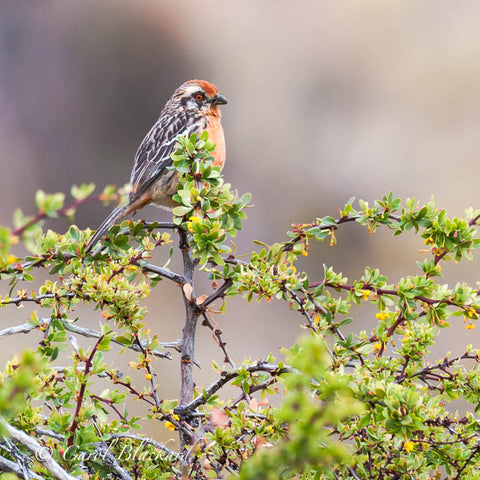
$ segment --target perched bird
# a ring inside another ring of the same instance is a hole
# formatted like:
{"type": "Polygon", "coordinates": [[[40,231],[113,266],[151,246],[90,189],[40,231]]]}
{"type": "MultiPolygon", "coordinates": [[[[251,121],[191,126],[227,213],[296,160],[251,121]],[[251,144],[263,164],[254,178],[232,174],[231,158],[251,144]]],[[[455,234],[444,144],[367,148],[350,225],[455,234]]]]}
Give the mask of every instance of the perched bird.
{"type": "Polygon", "coordinates": [[[167,102],[158,119],[141,143],[136,153],[130,180],[132,190],[126,205],[115,208],[99,227],[87,245],[86,252],[90,251],[115,222],[151,203],[171,210],[176,205],[172,198],[177,190],[178,176],[176,171],[166,168],[172,165],[171,157],[178,137],[202,132],[207,129],[209,139],[216,144],[216,148],[212,155],[214,159],[214,164],[223,168],[226,153],[224,134],[221,122],[221,114],[219,105],[227,104],[227,100],[220,94],[216,86],[206,81],[194,79],[186,82],[176,89],[172,96],[167,102]]]}

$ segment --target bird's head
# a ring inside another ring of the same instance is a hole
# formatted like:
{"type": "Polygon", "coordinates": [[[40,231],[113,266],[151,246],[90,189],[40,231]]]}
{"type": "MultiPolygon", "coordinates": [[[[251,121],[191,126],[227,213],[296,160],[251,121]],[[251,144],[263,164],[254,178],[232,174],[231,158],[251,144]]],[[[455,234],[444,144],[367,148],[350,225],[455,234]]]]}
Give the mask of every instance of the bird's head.
{"type": "Polygon", "coordinates": [[[219,115],[220,113],[219,105],[223,105],[228,103],[226,99],[220,94],[218,89],[215,85],[203,80],[191,80],[186,82],[177,89],[174,94],[173,97],[184,109],[205,114],[219,115]]]}

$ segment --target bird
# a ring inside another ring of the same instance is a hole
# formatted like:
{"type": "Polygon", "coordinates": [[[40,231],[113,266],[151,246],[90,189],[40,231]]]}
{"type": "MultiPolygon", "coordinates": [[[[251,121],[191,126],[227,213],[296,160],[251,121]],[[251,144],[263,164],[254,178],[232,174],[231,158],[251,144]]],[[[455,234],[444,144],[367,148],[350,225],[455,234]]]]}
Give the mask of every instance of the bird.
{"type": "Polygon", "coordinates": [[[188,136],[194,133],[200,134],[206,130],[209,138],[216,146],[212,154],[214,165],[222,169],[225,162],[226,152],[224,133],[221,122],[221,112],[219,107],[228,103],[226,99],[215,85],[205,80],[194,79],[185,82],[176,89],[162,110],[158,119],[146,135],[137,150],[134,159],[134,163],[130,178],[131,192],[127,203],[114,209],[98,228],[86,246],[85,253],[89,253],[114,223],[150,204],[171,210],[176,204],[171,197],[177,192],[178,173],[168,167],[172,165],[171,155],[174,151],[179,136],[188,136]]]}

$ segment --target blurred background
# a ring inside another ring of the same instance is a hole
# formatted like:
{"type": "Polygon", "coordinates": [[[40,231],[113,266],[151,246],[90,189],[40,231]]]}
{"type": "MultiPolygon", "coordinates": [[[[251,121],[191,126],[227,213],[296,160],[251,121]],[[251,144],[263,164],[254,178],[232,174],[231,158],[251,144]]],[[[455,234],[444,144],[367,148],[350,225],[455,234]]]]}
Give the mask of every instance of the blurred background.
{"type": "MultiPolygon", "coordinates": [[[[189,78],[201,78],[215,83],[230,102],[222,109],[228,156],[224,176],[240,193],[251,192],[255,206],[236,241],[240,254],[255,249],[254,238],[267,243],[284,240],[291,224],[312,221],[316,216],[335,215],[351,196],[371,201],[392,190],[398,198],[417,197],[422,203],[434,196],[438,207],[445,208],[450,216],[461,215],[466,207],[480,208],[478,151],[480,144],[480,5],[474,2],[406,1],[329,2],[320,0],[260,2],[190,1],[127,0],[18,2],[6,0],[0,5],[0,224],[11,225],[12,211],[19,206],[27,214],[35,212],[34,194],[37,189],[68,194],[72,184],[89,183],[122,185],[128,181],[135,151],[174,89],[189,78]]],[[[393,284],[402,275],[419,273],[415,261],[424,259],[422,240],[409,235],[393,239],[388,231],[370,237],[358,224],[340,228],[337,248],[322,244],[312,246],[309,258],[302,265],[314,279],[321,279],[324,262],[352,279],[360,277],[366,264],[383,269],[393,284]]],[[[217,319],[234,357],[264,358],[280,346],[289,347],[301,333],[302,318],[280,303],[251,305],[234,298],[226,315],[217,319]]],[[[164,341],[180,338],[183,323],[182,302],[176,287],[164,281],[148,300],[148,326],[164,341]]],[[[197,353],[203,367],[196,380],[205,386],[212,377],[208,362],[224,358],[208,331],[200,326],[197,353]]],[[[163,397],[177,396],[178,354],[173,361],[156,364],[163,397]]],[[[478,257],[473,262],[445,267],[445,282],[453,284],[461,278],[473,284],[478,280],[478,257]]],[[[110,208],[91,203],[79,210],[75,222],[82,228],[96,228],[110,208]]],[[[448,350],[462,350],[466,340],[462,320],[436,346],[440,357],[448,350]]],[[[2,363],[35,338],[34,334],[11,341],[0,353],[2,363]]],[[[2,309],[0,327],[25,321],[29,307],[18,311],[2,309]]],[[[100,312],[79,308],[80,324],[96,328],[101,321],[100,312]]],[[[355,311],[354,330],[371,328],[374,311],[355,311]]],[[[169,220],[168,214],[149,207],[138,218],[169,220]]],[[[61,219],[50,224],[60,232],[69,227],[61,219]]],[[[470,330],[468,343],[478,343],[478,332],[470,330]]],[[[198,293],[208,292],[208,284],[200,278],[198,293]]],[[[126,364],[131,358],[127,353],[115,361],[126,364]]]]}

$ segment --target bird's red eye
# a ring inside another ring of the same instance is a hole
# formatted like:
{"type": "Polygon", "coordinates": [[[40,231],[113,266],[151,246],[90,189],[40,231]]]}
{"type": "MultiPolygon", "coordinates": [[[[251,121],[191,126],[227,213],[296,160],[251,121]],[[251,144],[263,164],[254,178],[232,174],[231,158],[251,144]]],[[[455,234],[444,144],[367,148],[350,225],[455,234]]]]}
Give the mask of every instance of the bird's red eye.
{"type": "Polygon", "coordinates": [[[197,94],[195,97],[197,101],[202,101],[204,99],[204,95],[202,94],[197,94]]]}

